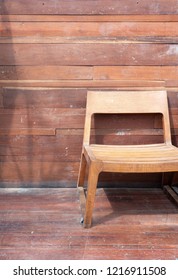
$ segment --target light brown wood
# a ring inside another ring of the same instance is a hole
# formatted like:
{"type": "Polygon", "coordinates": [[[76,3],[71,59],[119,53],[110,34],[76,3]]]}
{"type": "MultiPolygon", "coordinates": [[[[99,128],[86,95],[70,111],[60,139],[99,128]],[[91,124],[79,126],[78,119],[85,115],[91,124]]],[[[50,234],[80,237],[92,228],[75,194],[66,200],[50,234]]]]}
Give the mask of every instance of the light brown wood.
{"type": "Polygon", "coordinates": [[[115,80],[120,79],[133,80],[137,80],[139,76],[140,80],[147,80],[149,79],[152,80],[176,80],[178,75],[178,66],[146,66],[148,67],[142,66],[124,66],[126,67],[120,66],[94,66],[94,71],[93,73],[94,79],[99,80],[115,80]]]}
{"type": "Polygon", "coordinates": [[[0,32],[2,37],[6,37],[11,36],[11,37],[22,36],[34,36],[36,35],[40,37],[43,36],[51,37],[55,36],[64,37],[75,37],[75,39],[78,37],[82,38],[89,37],[101,37],[109,36],[110,38],[115,37],[121,37],[125,36],[130,37],[142,37],[161,36],[178,37],[178,22],[81,22],[62,22],[49,22],[47,25],[46,22],[11,22],[9,25],[9,22],[0,22],[0,32]]]}
{"type": "Polygon", "coordinates": [[[54,15],[56,14],[50,15],[18,15],[8,14],[6,15],[1,15],[1,21],[4,22],[20,22],[18,21],[25,22],[77,22],[125,22],[123,21],[132,22],[141,22],[139,21],[148,22],[174,22],[178,21],[178,15],[176,14],[172,14],[143,15],[92,15],[54,15]]]}
{"type": "Polygon", "coordinates": [[[29,86],[36,87],[46,87],[53,88],[51,87],[68,88],[100,88],[121,88],[119,87],[125,88],[129,88],[134,89],[132,88],[139,90],[147,88],[149,91],[150,87],[153,88],[163,89],[165,85],[165,81],[161,81],[141,80],[66,80],[15,80],[0,80],[0,86],[5,87],[31,87],[29,86]]]}
{"type": "Polygon", "coordinates": [[[169,115],[168,108],[167,95],[166,91],[104,91],[89,91],[87,95],[87,103],[85,123],[83,143],[82,153],[79,174],[78,187],[84,187],[84,179],[86,170],[86,166],[85,162],[87,162],[88,172],[87,196],[86,200],[84,220],[84,227],[89,227],[91,226],[95,195],[98,181],[98,177],[101,172],[139,173],[153,173],[157,172],[161,173],[168,172],[174,172],[178,171],[178,148],[172,145],[171,138],[169,115]],[[162,122],[164,138],[162,143],[158,144],[142,145],[106,145],[90,144],[91,119],[94,114],[111,114],[116,113],[121,114],[125,113],[130,114],[157,113],[162,114],[162,122]]]}

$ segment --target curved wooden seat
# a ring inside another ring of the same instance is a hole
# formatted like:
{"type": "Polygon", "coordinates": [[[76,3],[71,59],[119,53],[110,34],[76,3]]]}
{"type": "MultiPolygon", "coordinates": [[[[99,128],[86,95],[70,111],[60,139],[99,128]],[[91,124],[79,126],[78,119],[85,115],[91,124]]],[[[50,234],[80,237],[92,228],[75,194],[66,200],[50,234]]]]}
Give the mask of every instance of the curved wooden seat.
{"type": "Polygon", "coordinates": [[[140,173],[169,172],[174,172],[178,171],[178,148],[172,145],[171,139],[169,115],[168,108],[167,95],[166,91],[89,91],[87,95],[87,102],[83,144],[77,188],[83,193],[80,200],[84,219],[83,223],[84,227],[90,227],[92,220],[92,214],[99,173],[104,172],[140,173]],[[119,114],[126,113],[138,114],[147,113],[158,113],[162,115],[163,130],[164,136],[164,143],[144,145],[104,145],[90,144],[91,116],[96,113],[104,114],[119,113],[119,114]],[[87,192],[86,201],[84,198],[84,183],[86,168],[88,168],[87,192]]]}
{"type": "Polygon", "coordinates": [[[101,172],[137,172],[141,173],[150,172],[159,172],[178,171],[178,150],[175,146],[171,145],[166,145],[164,142],[163,144],[153,145],[124,146],[106,145],[96,145],[84,146],[84,151],[85,157],[102,165],[101,168],[101,172]]]}

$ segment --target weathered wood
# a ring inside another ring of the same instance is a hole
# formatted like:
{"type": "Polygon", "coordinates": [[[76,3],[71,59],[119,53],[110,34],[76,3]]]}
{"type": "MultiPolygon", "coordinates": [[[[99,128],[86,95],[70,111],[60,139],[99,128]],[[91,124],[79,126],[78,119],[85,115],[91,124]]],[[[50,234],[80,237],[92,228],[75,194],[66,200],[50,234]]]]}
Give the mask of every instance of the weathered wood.
{"type": "Polygon", "coordinates": [[[178,58],[177,45],[165,44],[146,44],[142,43],[138,44],[127,43],[117,44],[101,44],[79,44],[31,44],[33,45],[25,44],[13,44],[13,49],[11,44],[0,44],[0,65],[32,65],[36,66],[41,65],[51,65],[84,65],[82,66],[91,65],[125,65],[148,66],[155,65],[174,66],[178,65],[178,58]]]}
{"type": "MultiPolygon", "coordinates": [[[[12,127],[25,128],[68,128],[84,128],[85,108],[42,108],[38,111],[34,108],[27,108],[29,107],[21,109],[0,109],[0,114],[2,122],[0,124],[0,128],[7,129],[11,129],[12,127]]],[[[97,129],[108,129],[112,128],[121,129],[137,129],[135,128],[143,129],[160,128],[162,127],[157,125],[157,121],[159,123],[161,119],[158,114],[142,114],[140,120],[138,115],[133,116],[133,114],[123,114],[119,115],[113,114],[107,116],[107,114],[97,114],[92,120],[92,127],[95,127],[97,129]]],[[[176,114],[174,118],[176,122],[176,114]]]]}
{"type": "Polygon", "coordinates": [[[95,226],[88,231],[82,229],[80,225],[80,211],[78,203],[78,195],[76,189],[56,189],[52,188],[34,189],[0,189],[0,221],[1,225],[0,230],[1,237],[0,254],[0,259],[67,259],[110,259],[173,259],[177,258],[178,249],[177,244],[177,235],[178,211],[174,204],[168,199],[161,189],[156,188],[146,189],[125,189],[98,189],[96,196],[96,206],[94,216],[95,226]],[[101,204],[105,206],[105,210],[100,208],[101,204]]]}
{"type": "Polygon", "coordinates": [[[136,80],[139,76],[140,80],[175,80],[178,75],[178,67],[176,66],[146,66],[148,67],[142,66],[124,66],[126,67],[120,66],[94,66],[94,74],[93,72],[94,79],[99,80],[116,80],[121,79],[136,80]]]}
{"type": "Polygon", "coordinates": [[[44,66],[11,66],[0,66],[0,80],[12,80],[16,79],[19,80],[59,80],[89,80],[93,78],[92,71],[92,67],[88,67],[82,66],[84,67],[76,66],[44,66]]]}
{"type": "MultiPolygon", "coordinates": [[[[134,44],[151,44],[155,43],[162,44],[178,44],[178,37],[162,36],[159,37],[155,36],[144,36],[126,37],[122,36],[118,37],[109,37],[105,36],[95,37],[61,37],[57,36],[43,37],[45,36],[40,37],[36,35],[36,36],[13,37],[13,43],[16,44],[97,44],[121,44],[125,43],[134,44]]],[[[0,37],[0,44],[11,44],[12,42],[12,38],[10,37],[0,37]]]]}
{"type": "Polygon", "coordinates": [[[107,22],[124,22],[122,21],[132,22],[174,22],[178,21],[178,15],[176,14],[166,14],[162,15],[160,14],[152,15],[154,14],[149,15],[145,14],[146,15],[133,15],[135,14],[127,15],[75,15],[54,15],[56,14],[50,15],[24,15],[18,14],[20,15],[14,15],[9,14],[5,15],[1,15],[1,21],[4,22],[55,22],[107,22]]]}
{"type": "Polygon", "coordinates": [[[3,106],[3,91],[1,87],[0,89],[0,108],[4,107],[3,106]]]}
{"type": "MultiPolygon", "coordinates": [[[[177,52],[178,39],[177,28],[178,19],[177,10],[177,0],[172,0],[168,2],[164,0],[135,2],[131,0],[123,1],[77,1],[64,1],[44,0],[34,1],[16,0],[18,1],[0,0],[0,87],[0,118],[0,159],[5,173],[10,174],[12,165],[8,166],[8,162],[16,163],[16,172],[20,163],[26,162],[30,167],[23,170],[25,179],[30,179],[28,173],[33,162],[47,162],[62,169],[63,163],[74,165],[79,162],[80,144],[82,140],[87,89],[120,89],[148,90],[168,88],[168,92],[173,141],[178,146],[177,129],[178,125],[177,118],[178,113],[177,52]]],[[[95,118],[96,131],[92,130],[92,141],[126,144],[133,143],[156,143],[162,140],[161,118],[148,118],[144,116],[141,123],[135,119],[129,129],[129,119],[125,116],[120,119],[112,118],[107,123],[109,127],[106,132],[101,118],[95,118]],[[138,122],[138,130],[133,126],[138,122]]],[[[76,185],[70,177],[62,177],[59,173],[60,186],[69,186],[76,185]]],[[[102,174],[101,179],[103,183],[113,182],[114,175],[110,176],[102,174]]],[[[36,168],[36,173],[40,174],[41,170],[40,163],[36,168]]],[[[158,184],[159,178],[152,176],[154,182],[158,184]]],[[[73,179],[78,172],[75,168],[73,179]]],[[[45,178],[48,183],[52,178],[47,179],[48,174],[45,178]]],[[[20,184],[20,177],[16,176],[19,184],[20,184]]],[[[131,180],[136,183],[138,177],[131,180]]],[[[149,178],[143,177],[148,183],[149,178]]],[[[103,115],[103,121],[107,122],[103,115]]],[[[118,181],[122,177],[116,177],[118,181]]],[[[6,181],[10,182],[6,176],[6,181]]],[[[41,176],[39,182],[43,180],[41,176]]]]}
{"type": "Polygon", "coordinates": [[[27,109],[0,109],[0,116],[1,120],[0,124],[0,128],[6,129],[10,129],[12,127],[18,127],[19,129],[24,128],[83,128],[84,118],[85,109],[71,108],[42,108],[41,110],[31,109],[25,108],[27,109]]]}
{"type": "Polygon", "coordinates": [[[10,108],[16,109],[16,108],[20,109],[27,108],[85,108],[86,104],[86,97],[87,89],[69,88],[65,89],[59,88],[23,88],[18,87],[14,88],[2,88],[3,102],[3,107],[7,109],[10,108]]]}
{"type": "Polygon", "coordinates": [[[137,90],[143,90],[145,89],[150,90],[155,89],[159,90],[160,89],[164,89],[165,85],[165,81],[139,80],[86,80],[0,80],[0,86],[3,87],[39,87],[60,88],[108,88],[116,88],[114,89],[121,88],[127,89],[129,88],[137,90]]]}
{"type": "MultiPolygon", "coordinates": [[[[0,143],[0,154],[3,156],[28,156],[30,160],[34,157],[38,155],[39,159],[43,159],[45,155],[49,155],[53,158],[57,160],[64,161],[72,161],[79,160],[79,156],[81,151],[82,141],[83,135],[76,133],[75,135],[71,135],[69,132],[64,135],[59,132],[55,137],[54,132],[51,128],[50,131],[46,129],[47,130],[35,130],[35,132],[31,131],[31,133],[25,132],[27,131],[14,134],[8,133],[1,134],[0,143]]],[[[132,131],[122,130],[118,130],[113,133],[105,129],[105,134],[97,131],[91,138],[91,143],[114,144],[136,144],[140,143],[145,144],[158,143],[163,141],[163,137],[162,133],[155,132],[151,134],[149,128],[147,132],[142,130],[132,131]]]]}
{"type": "Polygon", "coordinates": [[[4,22],[0,23],[0,30],[1,36],[5,37],[28,36],[45,36],[50,37],[54,36],[65,37],[75,37],[75,41],[79,37],[96,37],[108,37],[106,38],[115,37],[133,37],[151,37],[158,36],[178,37],[178,22],[87,22],[49,22],[47,25],[46,22],[4,22]]]}
{"type": "MultiPolygon", "coordinates": [[[[7,88],[1,88],[0,99],[3,107],[7,109],[11,108],[15,109],[32,108],[86,108],[86,97],[87,89],[83,89],[75,88],[76,89],[69,88],[65,89],[61,88],[33,88],[9,87],[7,88]]],[[[172,114],[176,114],[176,109],[178,106],[178,89],[172,90],[174,89],[168,89],[168,94],[170,110],[171,110],[172,114]]],[[[134,90],[134,85],[137,85],[136,81],[123,81],[123,86],[132,85],[134,90]]],[[[153,89],[148,87],[148,91],[153,89]]],[[[12,113],[14,113],[18,110],[16,110],[12,113]]],[[[149,83],[147,81],[147,86],[149,83]]],[[[157,82],[154,83],[157,85],[157,82]]],[[[140,90],[142,89],[140,86],[140,90]]]]}
{"type": "Polygon", "coordinates": [[[79,160],[81,148],[82,140],[82,136],[74,135],[62,135],[58,134],[57,136],[52,136],[44,135],[38,136],[32,135],[34,136],[20,135],[19,134],[14,136],[1,136],[0,141],[0,154],[6,156],[28,156],[29,160],[33,160],[33,156],[37,155],[36,159],[43,159],[45,155],[51,155],[51,158],[55,159],[59,161],[75,161],[79,160]]]}
{"type": "Polygon", "coordinates": [[[79,166],[78,162],[74,163],[75,162],[60,162],[60,164],[57,162],[47,162],[43,161],[39,162],[34,162],[32,157],[32,160],[28,162],[5,162],[1,163],[1,182],[16,182],[20,184],[27,182],[43,184],[43,182],[50,184],[50,182],[55,183],[59,187],[61,187],[61,184],[67,187],[76,185],[77,175],[79,166]]]}
{"type": "Polygon", "coordinates": [[[173,87],[178,88],[178,80],[170,80],[169,82],[169,80],[165,82],[165,85],[168,87],[172,87],[175,88],[173,87]]]}
{"type": "Polygon", "coordinates": [[[36,129],[32,128],[21,128],[23,129],[17,128],[6,128],[2,129],[1,127],[0,131],[0,135],[17,135],[15,136],[20,135],[49,135],[47,136],[51,135],[55,135],[56,133],[55,129],[53,128],[49,128],[45,129],[39,128],[36,129]]]}
{"type": "Polygon", "coordinates": [[[176,0],[171,0],[168,2],[165,0],[152,0],[148,1],[144,0],[140,2],[135,2],[134,5],[132,0],[127,0],[127,2],[124,0],[119,1],[109,0],[101,0],[97,1],[85,0],[80,1],[76,0],[74,4],[73,1],[64,1],[60,0],[56,2],[57,1],[51,0],[38,0],[38,2],[32,0],[24,5],[24,0],[19,0],[15,2],[10,0],[0,0],[0,8],[1,14],[60,14],[67,15],[72,14],[76,14],[85,15],[90,14],[94,15],[99,14],[123,14],[127,15],[134,14],[140,15],[141,14],[175,14],[178,8],[178,4],[176,0]]]}

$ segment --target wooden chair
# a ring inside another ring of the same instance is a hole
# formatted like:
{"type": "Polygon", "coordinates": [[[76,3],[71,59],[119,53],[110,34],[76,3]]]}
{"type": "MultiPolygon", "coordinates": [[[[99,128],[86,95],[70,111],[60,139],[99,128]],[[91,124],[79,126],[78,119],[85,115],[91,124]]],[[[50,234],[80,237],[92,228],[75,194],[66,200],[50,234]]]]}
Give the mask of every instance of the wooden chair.
{"type": "Polygon", "coordinates": [[[80,194],[80,200],[83,217],[83,226],[87,228],[91,226],[94,203],[99,173],[104,172],[140,173],[169,172],[173,172],[178,171],[178,148],[172,145],[171,139],[169,115],[168,108],[167,95],[166,91],[89,91],[87,95],[86,117],[85,121],[83,145],[78,180],[78,187],[80,194]],[[106,145],[90,144],[91,116],[97,113],[103,114],[130,113],[134,114],[151,113],[160,113],[162,117],[164,137],[164,143],[157,144],[137,145],[106,145]],[[86,168],[88,168],[88,182],[85,198],[84,179],[85,181],[86,168]]]}

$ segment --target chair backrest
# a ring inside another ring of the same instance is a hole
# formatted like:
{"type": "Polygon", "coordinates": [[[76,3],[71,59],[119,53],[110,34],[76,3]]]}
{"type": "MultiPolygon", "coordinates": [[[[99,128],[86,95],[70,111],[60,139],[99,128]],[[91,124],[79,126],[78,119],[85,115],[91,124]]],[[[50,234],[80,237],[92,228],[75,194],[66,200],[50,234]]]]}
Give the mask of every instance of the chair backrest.
{"type": "Polygon", "coordinates": [[[164,136],[164,142],[170,145],[171,141],[170,125],[169,116],[167,96],[167,92],[164,90],[159,91],[88,91],[87,96],[86,116],[85,120],[84,137],[84,144],[89,144],[90,138],[91,123],[91,119],[92,115],[97,113],[102,114],[117,114],[128,113],[126,114],[133,113],[137,114],[146,113],[161,113],[162,115],[164,136]]]}

